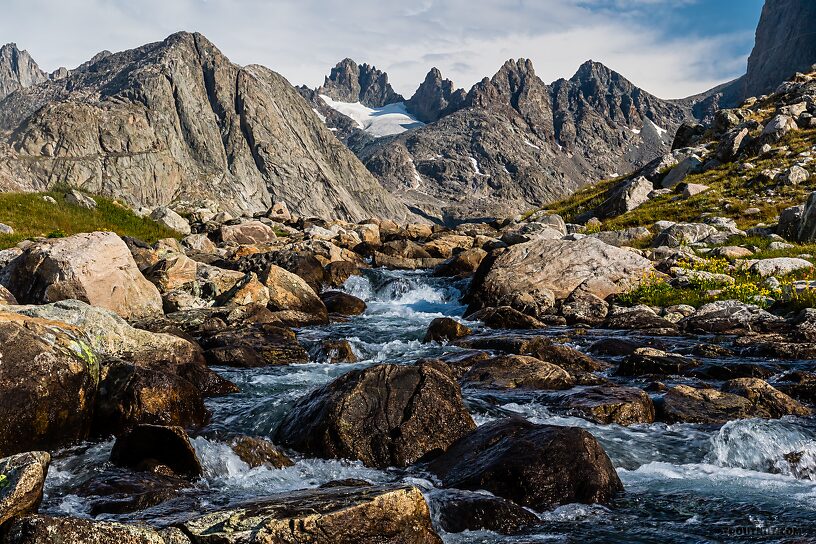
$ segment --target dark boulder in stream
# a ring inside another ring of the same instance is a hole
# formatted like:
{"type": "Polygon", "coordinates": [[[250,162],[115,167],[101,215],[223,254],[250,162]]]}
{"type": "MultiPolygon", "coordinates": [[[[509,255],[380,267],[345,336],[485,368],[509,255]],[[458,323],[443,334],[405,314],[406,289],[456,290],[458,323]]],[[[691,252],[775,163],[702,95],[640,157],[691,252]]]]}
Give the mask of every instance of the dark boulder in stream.
{"type": "Polygon", "coordinates": [[[475,425],[463,402],[459,387],[452,378],[428,366],[377,365],[363,370],[353,370],[298,401],[283,420],[277,432],[277,443],[309,455],[326,458],[344,458],[362,461],[366,465],[380,468],[410,465],[430,452],[443,451],[453,442],[473,429],[475,425]]]}

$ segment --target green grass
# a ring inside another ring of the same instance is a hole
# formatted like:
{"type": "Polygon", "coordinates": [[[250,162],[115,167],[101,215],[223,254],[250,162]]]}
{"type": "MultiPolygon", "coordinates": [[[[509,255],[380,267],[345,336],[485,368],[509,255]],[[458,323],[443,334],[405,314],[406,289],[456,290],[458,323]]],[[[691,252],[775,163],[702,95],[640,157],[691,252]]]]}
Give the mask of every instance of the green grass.
{"type": "Polygon", "coordinates": [[[23,240],[41,237],[62,237],[84,232],[101,231],[111,231],[123,236],[129,236],[151,243],[163,238],[179,237],[178,233],[147,218],[141,218],[128,208],[104,197],[92,196],[98,205],[94,211],[67,204],[64,200],[64,192],[55,190],[45,193],[0,193],[0,222],[11,226],[15,232],[10,235],[0,234],[0,249],[14,246],[23,240]],[[55,205],[42,199],[47,195],[57,200],[55,205]]]}

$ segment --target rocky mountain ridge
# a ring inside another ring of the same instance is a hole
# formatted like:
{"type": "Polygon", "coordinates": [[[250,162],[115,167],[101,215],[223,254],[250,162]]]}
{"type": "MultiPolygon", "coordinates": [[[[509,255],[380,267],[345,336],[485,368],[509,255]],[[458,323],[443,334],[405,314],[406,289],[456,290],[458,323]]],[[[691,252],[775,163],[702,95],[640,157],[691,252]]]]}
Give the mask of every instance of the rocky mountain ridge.
{"type": "Polygon", "coordinates": [[[17,44],[10,43],[0,47],[0,100],[17,90],[31,86],[45,81],[49,78],[39,67],[27,51],[18,49],[17,44]]]}
{"type": "Polygon", "coordinates": [[[8,95],[0,104],[0,188],[7,190],[39,190],[60,184],[120,198],[132,206],[173,204],[195,208],[195,202],[210,200],[230,212],[266,210],[274,201],[282,201],[299,214],[360,220],[373,215],[406,217],[406,209],[389,195],[346,147],[341,144],[283,77],[261,66],[240,67],[234,64],[200,34],[178,33],[161,42],[114,54],[103,54],[60,79],[46,81],[8,95]]]}

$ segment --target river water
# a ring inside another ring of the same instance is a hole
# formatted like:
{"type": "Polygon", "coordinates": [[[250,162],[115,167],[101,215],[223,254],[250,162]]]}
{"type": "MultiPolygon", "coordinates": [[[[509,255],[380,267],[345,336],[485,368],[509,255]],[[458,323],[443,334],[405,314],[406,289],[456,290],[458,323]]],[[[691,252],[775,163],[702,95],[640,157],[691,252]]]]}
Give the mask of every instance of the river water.
{"type": "MultiPolygon", "coordinates": [[[[462,393],[477,424],[517,413],[533,422],[584,427],[602,443],[624,483],[626,492],[608,506],[567,505],[538,515],[543,522],[529,533],[510,537],[487,532],[441,533],[446,543],[618,542],[622,543],[773,542],[816,542],[816,421],[812,418],[787,418],[775,421],[749,420],[731,422],[722,427],[685,424],[667,425],[604,426],[550,412],[535,392],[500,393],[466,389],[462,393]],[[795,475],[783,454],[794,451],[804,453],[795,475]]],[[[432,505],[450,491],[437,489],[429,475],[400,469],[385,471],[366,468],[355,462],[294,458],[296,465],[285,469],[249,468],[227,446],[207,437],[225,431],[270,437],[295,399],[353,369],[380,363],[410,364],[421,358],[453,352],[461,348],[419,342],[433,317],[462,315],[464,308],[458,300],[465,285],[423,273],[373,270],[347,281],[344,290],[367,301],[367,312],[346,322],[298,331],[298,337],[307,348],[327,338],[348,339],[360,361],[354,364],[328,364],[318,359],[303,365],[254,369],[219,368],[215,369],[240,387],[240,394],[208,400],[213,416],[211,425],[193,442],[205,468],[205,476],[189,493],[187,504],[177,499],[139,513],[119,516],[123,521],[136,518],[167,523],[180,510],[232,503],[247,498],[312,487],[340,478],[360,478],[375,482],[406,482],[421,487],[432,505]]],[[[89,516],[88,501],[75,495],[76,486],[105,468],[112,441],[73,449],[56,456],[48,477],[42,511],[57,515],[89,516]]],[[[542,332],[559,338],[569,334],[573,346],[583,350],[596,339],[614,334],[637,335],[628,332],[551,330],[542,332]]],[[[678,349],[693,344],[692,338],[660,339],[678,349]]],[[[787,368],[813,368],[814,361],[781,362],[787,368]]],[[[472,323],[478,334],[491,334],[472,323]]],[[[645,382],[625,382],[642,386],[645,382]]]]}

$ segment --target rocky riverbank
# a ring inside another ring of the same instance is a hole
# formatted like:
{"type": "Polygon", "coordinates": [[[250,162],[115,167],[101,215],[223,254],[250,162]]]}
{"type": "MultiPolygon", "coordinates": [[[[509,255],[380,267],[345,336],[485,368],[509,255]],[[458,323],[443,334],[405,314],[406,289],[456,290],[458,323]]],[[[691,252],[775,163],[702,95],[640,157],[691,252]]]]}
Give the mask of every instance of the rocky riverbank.
{"type": "MultiPolygon", "coordinates": [[[[608,243],[608,236],[579,234],[558,215],[546,214],[489,224],[463,224],[454,228],[373,220],[354,224],[293,217],[278,204],[265,213],[237,219],[201,208],[185,219],[164,208],[152,216],[187,235],[150,244],[104,232],[29,241],[0,253],[4,305],[0,310],[0,475],[0,521],[5,542],[371,542],[440,542],[466,530],[529,535],[552,529],[551,512],[572,504],[604,504],[627,513],[627,470],[633,470],[609,436],[630,428],[664,441],[666,425],[724,429],[737,421],[810,421],[816,379],[816,311],[732,300],[673,306],[632,305],[632,297],[658,277],[677,282],[690,275],[679,260],[696,261],[698,247],[675,243],[677,229],[739,235],[725,220],[692,226],[666,225],[649,251],[608,243]],[[237,472],[260,481],[223,485],[216,475],[237,472]],[[552,416],[543,419],[515,406],[532,406],[552,416]],[[52,454],[58,467],[48,477],[52,454]]],[[[787,473],[795,482],[813,479],[811,446],[782,443],[756,471],[787,473]]],[[[786,267],[776,259],[758,259],[750,265],[785,278],[786,267]]],[[[732,251],[734,268],[745,257],[732,251]]]]}

